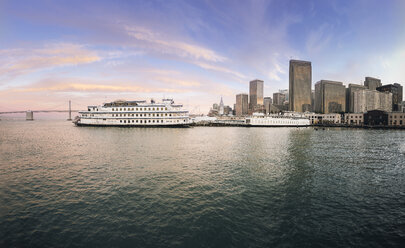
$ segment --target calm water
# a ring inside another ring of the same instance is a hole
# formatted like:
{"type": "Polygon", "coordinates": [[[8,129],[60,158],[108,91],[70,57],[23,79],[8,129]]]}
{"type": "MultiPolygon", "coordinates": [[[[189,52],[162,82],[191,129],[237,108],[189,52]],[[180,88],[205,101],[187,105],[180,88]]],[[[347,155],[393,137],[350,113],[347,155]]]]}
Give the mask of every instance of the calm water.
{"type": "Polygon", "coordinates": [[[310,128],[229,128],[200,127],[184,129],[97,128],[77,127],[63,120],[9,121],[1,120],[0,125],[0,247],[262,247],[393,247],[405,244],[405,131],[334,129],[316,131],[310,128]]]}

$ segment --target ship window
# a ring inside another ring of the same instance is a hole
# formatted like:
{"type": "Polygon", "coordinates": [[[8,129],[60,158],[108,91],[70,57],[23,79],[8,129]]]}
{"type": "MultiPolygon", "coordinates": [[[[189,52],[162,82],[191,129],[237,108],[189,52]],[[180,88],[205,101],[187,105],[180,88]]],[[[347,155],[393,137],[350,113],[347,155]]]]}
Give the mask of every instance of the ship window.
{"type": "Polygon", "coordinates": [[[163,120],[161,120],[161,123],[163,123],[163,120]]]}
{"type": "Polygon", "coordinates": [[[172,114],[169,114],[169,116],[172,116],[172,114]]]}
{"type": "Polygon", "coordinates": [[[154,123],[155,123],[155,120],[151,121],[154,123]]]}
{"type": "Polygon", "coordinates": [[[148,110],[151,110],[151,108],[148,108],[148,110]]]}
{"type": "Polygon", "coordinates": [[[165,107],[165,110],[167,110],[167,107],[165,107]]]}
{"type": "Polygon", "coordinates": [[[152,120],[147,121],[150,123],[151,121],[152,120]]]}
{"type": "Polygon", "coordinates": [[[122,111],[122,108],[120,108],[120,111],[122,111]]]}
{"type": "Polygon", "coordinates": [[[122,120],[120,120],[120,123],[122,123],[122,120]]]}
{"type": "Polygon", "coordinates": [[[155,110],[155,108],[151,109],[154,110],[155,110]]]}
{"type": "Polygon", "coordinates": [[[138,114],[135,115],[138,117],[138,114]]]}
{"type": "Polygon", "coordinates": [[[151,114],[154,116],[155,116],[155,114],[151,114]]]}
{"type": "Polygon", "coordinates": [[[138,123],[138,120],[136,120],[136,123],[138,123]]]}
{"type": "Polygon", "coordinates": [[[134,120],[132,120],[132,123],[134,123],[134,120]]]}
{"type": "Polygon", "coordinates": [[[134,109],[135,108],[132,108],[132,112],[134,109]]]}
{"type": "Polygon", "coordinates": [[[136,108],[136,111],[138,111],[138,108],[136,108]]]}
{"type": "Polygon", "coordinates": [[[106,119],[102,119],[105,121],[106,121],[106,119]]]}
{"type": "Polygon", "coordinates": [[[164,115],[167,116],[167,113],[164,115]]]}
{"type": "Polygon", "coordinates": [[[144,121],[140,120],[140,124],[141,123],[144,121]]]}

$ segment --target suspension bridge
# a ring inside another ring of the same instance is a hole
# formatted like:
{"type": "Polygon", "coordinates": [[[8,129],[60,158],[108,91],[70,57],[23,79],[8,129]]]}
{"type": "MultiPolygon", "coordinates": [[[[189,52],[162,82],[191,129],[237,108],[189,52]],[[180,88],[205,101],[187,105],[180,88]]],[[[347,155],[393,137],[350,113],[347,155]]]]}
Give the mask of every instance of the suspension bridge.
{"type": "Polygon", "coordinates": [[[50,109],[44,110],[24,110],[10,111],[6,111],[0,112],[0,116],[2,114],[19,114],[26,113],[26,120],[33,120],[34,113],[69,113],[67,121],[68,120],[72,120],[71,117],[71,113],[81,111],[79,110],[72,110],[71,107],[71,101],[69,101],[69,107],[67,110],[53,109],[55,110],[50,109]]]}

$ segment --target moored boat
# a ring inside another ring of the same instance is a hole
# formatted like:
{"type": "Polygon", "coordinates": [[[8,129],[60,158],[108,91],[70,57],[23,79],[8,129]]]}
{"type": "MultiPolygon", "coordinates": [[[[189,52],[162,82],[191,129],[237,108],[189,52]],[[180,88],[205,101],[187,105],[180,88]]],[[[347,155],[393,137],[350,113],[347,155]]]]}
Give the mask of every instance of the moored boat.
{"type": "Polygon", "coordinates": [[[183,108],[183,105],[174,103],[173,99],[163,99],[162,102],[158,103],[153,100],[149,102],[143,101],[131,101],[119,100],[98,106],[88,106],[87,111],[80,111],[78,117],[76,117],[73,123],[78,126],[113,126],[136,127],[187,127],[190,123],[189,112],[183,108]]]}

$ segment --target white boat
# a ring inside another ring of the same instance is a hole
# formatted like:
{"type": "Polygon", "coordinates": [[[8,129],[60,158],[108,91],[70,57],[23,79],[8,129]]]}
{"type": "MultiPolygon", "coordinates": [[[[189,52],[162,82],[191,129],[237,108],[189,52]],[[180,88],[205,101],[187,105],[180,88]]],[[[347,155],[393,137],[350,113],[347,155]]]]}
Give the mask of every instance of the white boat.
{"type": "Polygon", "coordinates": [[[307,118],[299,114],[293,113],[286,113],[283,115],[276,115],[278,114],[270,115],[265,115],[261,113],[254,113],[253,116],[249,117],[246,118],[246,125],[248,126],[267,127],[301,127],[310,126],[310,122],[309,118],[307,118]]]}
{"type": "Polygon", "coordinates": [[[88,106],[87,111],[80,111],[78,118],[77,116],[73,122],[78,126],[115,126],[148,127],[187,127],[190,123],[189,112],[183,109],[182,104],[175,104],[172,99],[163,99],[161,103],[157,103],[152,100],[150,102],[142,101],[132,101],[118,100],[110,103],[106,103],[101,106],[88,106]]]}

